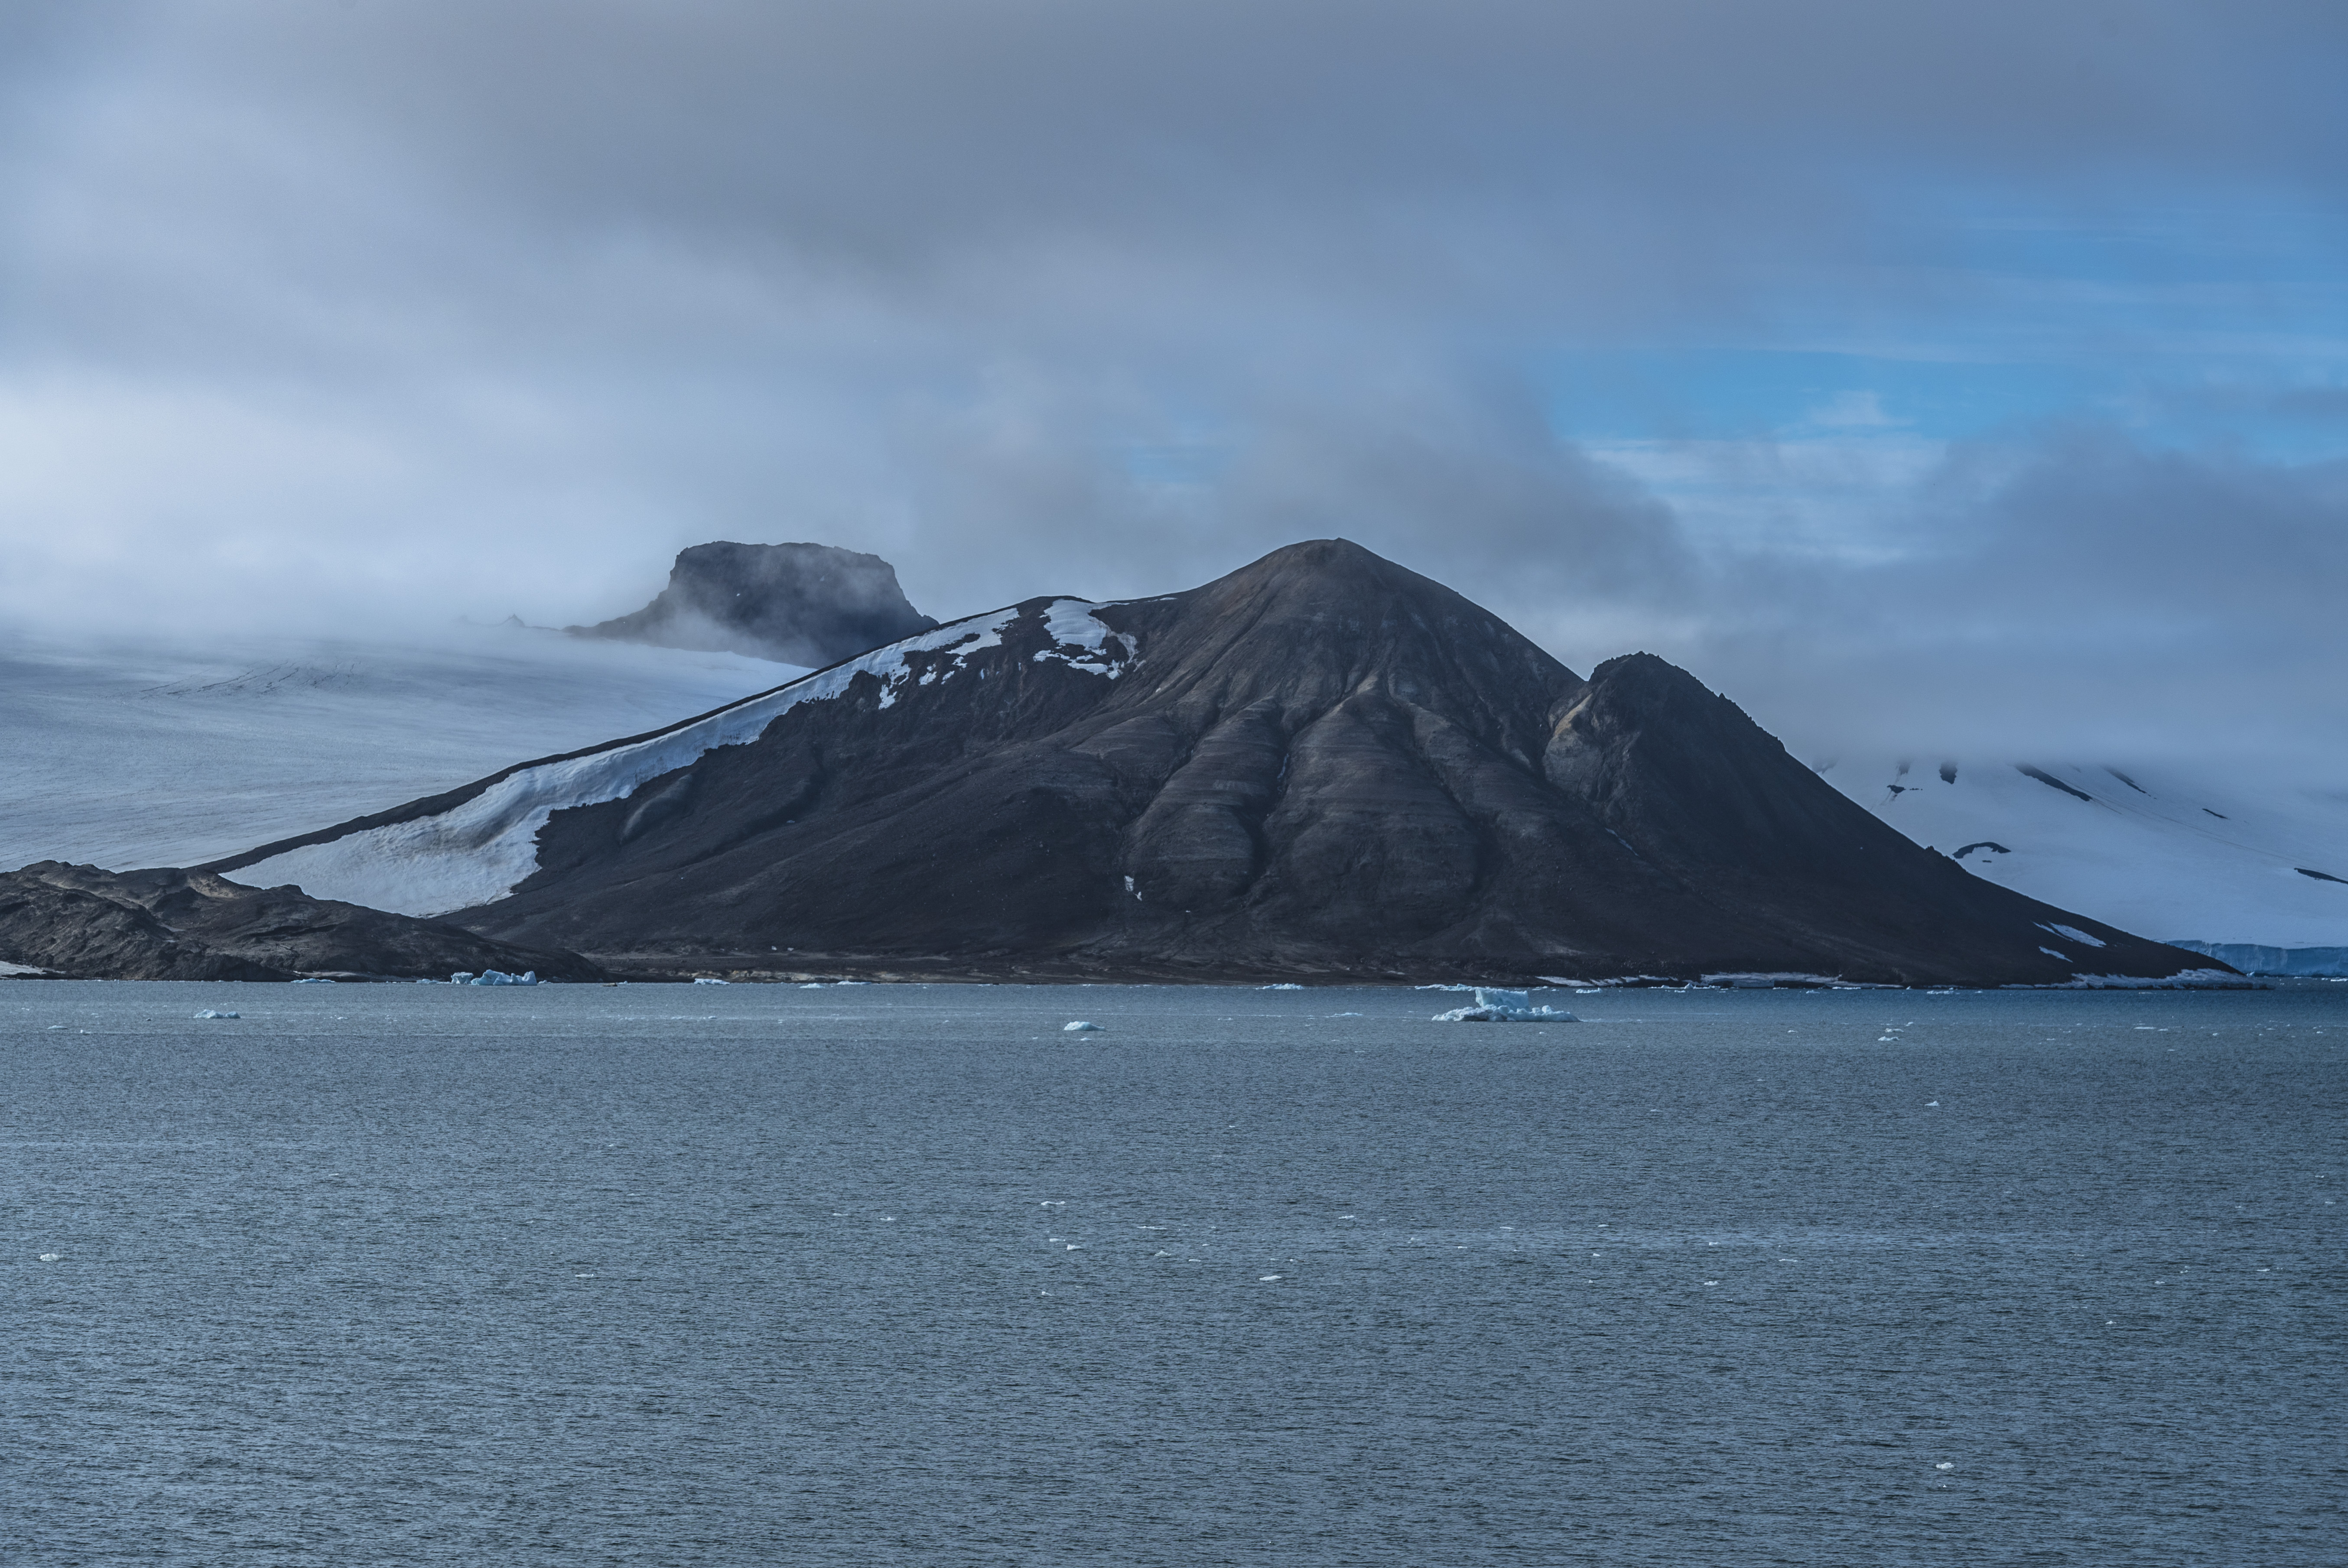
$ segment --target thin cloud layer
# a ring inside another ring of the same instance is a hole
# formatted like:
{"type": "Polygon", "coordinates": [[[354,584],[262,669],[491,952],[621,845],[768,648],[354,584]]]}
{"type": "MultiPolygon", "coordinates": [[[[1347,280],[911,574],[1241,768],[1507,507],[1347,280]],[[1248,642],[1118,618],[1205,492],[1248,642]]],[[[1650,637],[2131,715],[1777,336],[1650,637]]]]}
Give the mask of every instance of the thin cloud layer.
{"type": "Polygon", "coordinates": [[[678,547],[707,539],[819,540],[886,554],[924,611],[953,616],[1037,591],[1147,593],[1201,580],[1295,537],[1344,533],[1482,598],[1578,665],[1639,645],[1674,654],[1780,726],[1828,707],[1853,732],[1977,734],[2094,720],[2097,745],[2156,745],[2179,690],[2228,691],[2244,744],[2285,745],[2340,652],[2319,584],[2339,566],[2348,311],[2339,289],[2348,19],[2336,6],[1411,4],[878,0],[849,4],[221,1],[17,9],[0,46],[0,614],[33,622],[405,626],[457,615],[588,623],[642,603],[678,547]],[[1644,465],[1621,459],[1628,422],[1561,414],[1560,379],[1579,357],[1719,347],[1861,351],[1916,364],[1993,356],[2065,371],[2132,354],[2170,427],[2102,392],[2060,415],[1921,435],[1870,387],[1824,387],[1798,409],[1723,430],[1690,384],[1640,416],[1644,465]],[[2295,449],[2227,449],[2192,422],[2218,406],[2293,423],[2295,449]],[[1730,440],[1778,491],[1673,480],[1730,440]]]}

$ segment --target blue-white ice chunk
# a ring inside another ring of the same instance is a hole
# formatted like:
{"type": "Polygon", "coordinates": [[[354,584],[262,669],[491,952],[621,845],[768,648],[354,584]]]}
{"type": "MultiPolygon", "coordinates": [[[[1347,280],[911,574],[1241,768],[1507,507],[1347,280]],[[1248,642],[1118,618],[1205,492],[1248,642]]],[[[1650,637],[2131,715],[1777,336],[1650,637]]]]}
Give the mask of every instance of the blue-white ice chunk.
{"type": "Polygon", "coordinates": [[[1483,987],[1475,987],[1475,1003],[1435,1016],[1435,1021],[1478,1022],[1528,1021],[1532,1022],[1579,1022],[1573,1014],[1551,1009],[1546,1006],[1533,1006],[1526,991],[1483,987]]]}
{"type": "Polygon", "coordinates": [[[477,975],[462,971],[451,975],[450,983],[477,986],[534,985],[540,984],[533,969],[518,975],[491,969],[477,975]]]}

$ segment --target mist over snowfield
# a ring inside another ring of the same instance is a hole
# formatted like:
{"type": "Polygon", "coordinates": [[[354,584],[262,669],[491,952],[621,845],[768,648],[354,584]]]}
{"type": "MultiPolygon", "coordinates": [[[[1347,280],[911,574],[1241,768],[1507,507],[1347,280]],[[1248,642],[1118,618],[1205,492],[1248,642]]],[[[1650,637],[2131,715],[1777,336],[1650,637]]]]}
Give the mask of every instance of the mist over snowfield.
{"type": "Polygon", "coordinates": [[[51,859],[115,869],[194,864],[466,783],[508,766],[664,726],[796,677],[795,667],[733,655],[637,646],[506,627],[447,627],[428,641],[329,640],[252,632],[202,639],[56,640],[0,634],[0,870],[51,859]]]}

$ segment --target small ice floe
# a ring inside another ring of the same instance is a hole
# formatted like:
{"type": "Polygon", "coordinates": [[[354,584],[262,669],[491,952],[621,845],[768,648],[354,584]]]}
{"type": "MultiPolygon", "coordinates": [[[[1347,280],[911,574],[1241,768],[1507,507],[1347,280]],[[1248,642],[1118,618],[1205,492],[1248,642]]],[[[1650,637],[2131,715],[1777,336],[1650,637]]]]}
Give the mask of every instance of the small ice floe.
{"type": "Polygon", "coordinates": [[[237,1011],[211,1009],[207,1008],[197,1012],[191,1016],[195,1019],[237,1019],[241,1016],[237,1011]]]}
{"type": "Polygon", "coordinates": [[[1851,989],[1867,988],[1856,983],[1845,982],[1838,977],[1812,972],[1719,972],[1701,975],[1699,984],[1707,986],[1733,989],[1851,989]]]}
{"type": "Polygon", "coordinates": [[[1064,1251],[1069,1251],[1085,1250],[1081,1244],[1072,1243],[1066,1243],[1064,1246],[1064,1251]]]}
{"type": "Polygon", "coordinates": [[[1939,1108],[1941,1103],[1935,1099],[1934,1101],[1927,1102],[1926,1108],[1939,1108]]]}
{"type": "Polygon", "coordinates": [[[1259,1276],[1259,1283],[1267,1283],[1279,1280],[1284,1276],[1278,1274],[1272,1274],[1259,1276]]]}
{"type": "Polygon", "coordinates": [[[38,1255],[38,1261],[46,1263],[53,1263],[61,1260],[61,1254],[51,1253],[46,1253],[38,1255]]]}
{"type": "Polygon", "coordinates": [[[1947,1470],[1954,1468],[1953,1462],[1948,1461],[1936,1462],[1934,1467],[1936,1470],[1947,1470]]]}
{"type": "Polygon", "coordinates": [[[2155,977],[2075,973],[2071,980],[2040,986],[2010,985],[2008,989],[2169,990],[2259,989],[2267,987],[2253,977],[2211,969],[2183,970],[2166,977],[2155,977]]]}
{"type": "Polygon", "coordinates": [[[1436,1021],[1477,1022],[1515,1021],[1549,1022],[1579,1022],[1573,1014],[1530,1005],[1527,991],[1475,987],[1473,1004],[1434,1016],[1436,1021]]]}
{"type": "Polygon", "coordinates": [[[535,985],[541,984],[533,969],[518,975],[490,969],[477,975],[470,972],[458,972],[451,975],[449,984],[479,986],[535,985]]]}
{"type": "Polygon", "coordinates": [[[1365,1016],[1358,1012],[1344,1012],[1337,1014],[1327,1016],[1332,1018],[1361,1017],[1365,1016]]]}
{"type": "Polygon", "coordinates": [[[1259,990],[1272,991],[1284,991],[1302,990],[1305,988],[1303,985],[1295,983],[1279,983],[1260,986],[1259,990]]]}
{"type": "Polygon", "coordinates": [[[1103,1032],[1103,1026],[1090,1021],[1071,1021],[1064,1026],[1064,1032],[1103,1032]]]}
{"type": "Polygon", "coordinates": [[[692,983],[697,985],[723,985],[730,984],[725,979],[713,976],[695,976],[692,983]]]}
{"type": "Polygon", "coordinates": [[[304,976],[290,983],[295,985],[332,985],[335,982],[326,976],[304,976]]]}

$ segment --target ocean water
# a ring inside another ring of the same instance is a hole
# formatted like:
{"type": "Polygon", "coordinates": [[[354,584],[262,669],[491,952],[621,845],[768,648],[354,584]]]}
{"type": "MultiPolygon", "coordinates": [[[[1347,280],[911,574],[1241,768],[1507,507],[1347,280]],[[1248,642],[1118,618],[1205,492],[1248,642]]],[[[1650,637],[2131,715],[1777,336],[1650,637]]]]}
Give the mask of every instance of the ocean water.
{"type": "Polygon", "coordinates": [[[1437,993],[1148,987],[306,987],[14,982],[0,988],[0,1562],[11,1564],[2319,1564],[2348,1561],[2348,1375],[2343,1372],[2348,986],[2309,982],[2251,994],[1626,993],[1570,999],[1581,1025],[1439,1025],[1437,993]]]}

